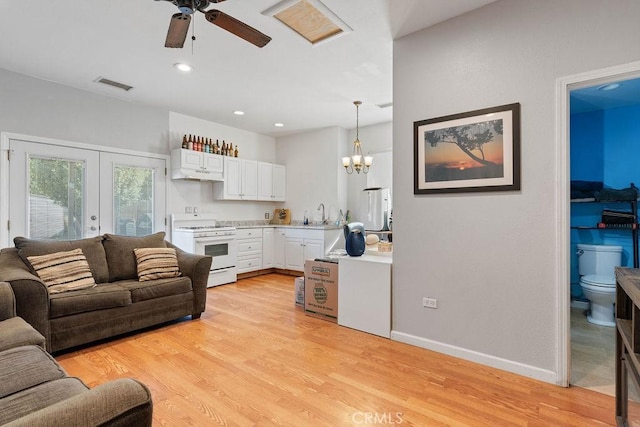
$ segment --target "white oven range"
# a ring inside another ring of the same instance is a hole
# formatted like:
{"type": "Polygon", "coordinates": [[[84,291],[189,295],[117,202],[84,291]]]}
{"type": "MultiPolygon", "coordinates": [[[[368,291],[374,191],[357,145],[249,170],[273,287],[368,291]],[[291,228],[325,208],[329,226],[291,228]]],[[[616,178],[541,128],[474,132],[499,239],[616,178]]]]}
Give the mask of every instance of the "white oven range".
{"type": "Polygon", "coordinates": [[[186,251],[195,254],[212,256],[212,263],[207,286],[212,287],[237,281],[237,253],[236,228],[227,226],[217,226],[214,214],[171,214],[172,232],[171,240],[173,244],[186,251]]]}

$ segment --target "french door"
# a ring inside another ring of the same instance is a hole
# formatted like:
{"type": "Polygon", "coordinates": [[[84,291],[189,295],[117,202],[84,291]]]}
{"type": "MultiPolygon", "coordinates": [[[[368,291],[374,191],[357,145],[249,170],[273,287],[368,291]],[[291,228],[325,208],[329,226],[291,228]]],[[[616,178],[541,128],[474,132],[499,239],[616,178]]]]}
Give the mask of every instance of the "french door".
{"type": "Polygon", "coordinates": [[[110,153],[90,149],[78,148],[12,139],[9,143],[10,156],[9,169],[9,233],[10,243],[16,235],[37,239],[54,239],[61,240],[85,238],[105,233],[132,235],[143,235],[164,229],[165,207],[165,159],[110,153]]]}

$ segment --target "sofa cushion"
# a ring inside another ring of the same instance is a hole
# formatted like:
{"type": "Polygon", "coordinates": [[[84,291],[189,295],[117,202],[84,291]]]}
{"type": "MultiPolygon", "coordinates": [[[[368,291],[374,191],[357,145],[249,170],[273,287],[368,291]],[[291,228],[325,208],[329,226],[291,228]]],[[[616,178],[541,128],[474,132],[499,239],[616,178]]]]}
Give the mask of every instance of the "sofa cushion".
{"type": "Polygon", "coordinates": [[[27,256],[35,256],[48,254],[56,252],[67,251],[80,248],[84,253],[96,283],[103,283],[109,281],[109,273],[105,251],[102,244],[103,236],[77,240],[58,241],[29,239],[22,237],[18,237],[14,238],[14,243],[22,260],[29,266],[27,256]]]}
{"type": "Polygon", "coordinates": [[[30,345],[26,346],[18,347],[0,352],[0,398],[2,398],[21,391],[52,380],[64,377],[65,373],[48,353],[38,346],[30,345]]]}
{"type": "Polygon", "coordinates": [[[78,248],[70,251],[62,252],[57,252],[49,254],[36,256],[28,256],[27,258],[32,267],[48,288],[49,293],[55,293],[66,292],[95,287],[96,284],[82,250],[78,248]]]}
{"type": "MultiPolygon", "coordinates": [[[[3,425],[39,410],[85,392],[89,389],[84,383],[77,378],[69,377],[65,377],[55,380],[46,382],[36,386],[5,397],[0,399],[0,425],[3,425]]],[[[41,420],[41,425],[45,425],[56,426],[56,420],[51,419],[49,420],[41,420]]]]}
{"type": "Polygon", "coordinates": [[[192,291],[192,281],[187,277],[181,277],[158,279],[151,281],[145,281],[141,282],[136,280],[127,280],[114,283],[114,285],[120,286],[129,290],[131,294],[131,298],[133,303],[146,300],[175,295],[192,291]]]}
{"type": "Polygon", "coordinates": [[[109,271],[109,282],[114,282],[119,280],[134,279],[138,278],[137,273],[136,258],[134,252],[134,248],[166,248],[166,244],[164,240],[165,232],[159,232],[154,234],[140,237],[105,234],[103,244],[109,271]]]}
{"type": "Polygon", "coordinates": [[[124,287],[112,284],[101,284],[94,288],[65,293],[50,294],[50,318],[56,318],[86,312],[97,310],[126,306],[132,303],[130,291],[124,287]]]}
{"type": "Polygon", "coordinates": [[[0,322],[0,351],[3,351],[12,348],[30,345],[35,345],[45,348],[45,338],[29,324],[20,317],[13,317],[0,322]]]}
{"type": "Polygon", "coordinates": [[[146,281],[164,278],[171,278],[181,276],[179,269],[175,248],[135,248],[134,252],[137,264],[137,273],[139,281],[146,281]]]}

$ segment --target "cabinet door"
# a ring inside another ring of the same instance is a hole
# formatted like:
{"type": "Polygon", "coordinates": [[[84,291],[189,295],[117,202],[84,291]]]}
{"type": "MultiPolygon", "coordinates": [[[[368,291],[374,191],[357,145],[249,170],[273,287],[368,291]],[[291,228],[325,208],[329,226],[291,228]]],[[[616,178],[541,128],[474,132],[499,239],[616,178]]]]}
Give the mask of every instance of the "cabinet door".
{"type": "Polygon", "coordinates": [[[202,153],[195,151],[181,149],[181,166],[185,168],[194,169],[201,169],[203,166],[202,153]]]}
{"type": "Polygon", "coordinates": [[[258,192],[257,181],[258,183],[257,168],[257,161],[249,160],[242,160],[241,177],[242,175],[241,184],[241,196],[243,200],[257,200],[258,192]]]}
{"type": "Polygon", "coordinates": [[[323,258],[325,254],[324,253],[324,244],[322,240],[303,240],[303,260],[312,260],[318,258],[323,258]]]}
{"type": "Polygon", "coordinates": [[[275,228],[263,228],[262,257],[262,268],[269,268],[274,267],[275,259],[275,228]]]}
{"type": "Polygon", "coordinates": [[[271,163],[262,162],[258,162],[258,200],[267,200],[269,201],[273,200],[273,168],[271,163]]]}
{"type": "Polygon", "coordinates": [[[224,186],[223,199],[240,200],[242,193],[241,180],[242,177],[241,172],[241,163],[240,159],[228,157],[224,157],[224,186]]]}
{"type": "Polygon", "coordinates": [[[286,170],[285,166],[273,164],[272,167],[272,189],[273,201],[286,201],[286,170]]]}
{"type": "Polygon", "coordinates": [[[283,269],[286,267],[285,260],[285,231],[281,229],[276,229],[274,233],[274,267],[283,269]]]}
{"type": "Polygon", "coordinates": [[[223,172],[224,157],[223,156],[207,153],[202,153],[203,159],[203,168],[209,171],[216,172],[223,172]]]}
{"type": "Polygon", "coordinates": [[[295,238],[285,237],[285,255],[286,269],[300,271],[304,271],[303,242],[302,238],[295,238]]]}

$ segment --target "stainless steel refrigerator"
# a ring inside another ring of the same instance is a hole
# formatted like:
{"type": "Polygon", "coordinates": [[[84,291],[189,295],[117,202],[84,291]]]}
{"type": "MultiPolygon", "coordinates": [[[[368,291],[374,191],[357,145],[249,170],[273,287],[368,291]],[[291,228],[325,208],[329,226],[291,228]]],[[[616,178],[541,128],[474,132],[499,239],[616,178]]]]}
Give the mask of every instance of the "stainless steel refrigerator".
{"type": "Polygon", "coordinates": [[[376,231],[384,231],[389,230],[389,218],[392,207],[392,203],[390,189],[386,188],[367,188],[362,191],[360,203],[360,220],[364,225],[365,230],[376,231]]]}

